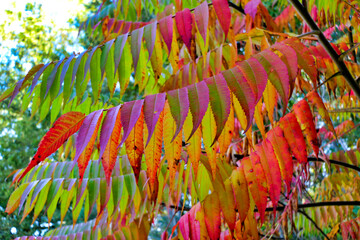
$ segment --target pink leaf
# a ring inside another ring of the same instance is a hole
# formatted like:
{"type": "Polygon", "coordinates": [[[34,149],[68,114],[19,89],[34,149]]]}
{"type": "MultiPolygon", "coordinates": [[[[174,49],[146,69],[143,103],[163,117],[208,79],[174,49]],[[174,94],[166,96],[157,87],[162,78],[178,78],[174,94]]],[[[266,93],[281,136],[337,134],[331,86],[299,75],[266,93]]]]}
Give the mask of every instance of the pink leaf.
{"type": "Polygon", "coordinates": [[[170,55],[171,48],[173,36],[173,22],[172,15],[170,15],[164,18],[159,21],[159,29],[167,46],[168,50],[168,54],[170,55]]]}
{"type": "Polygon", "coordinates": [[[156,19],[153,23],[149,24],[144,27],[144,36],[146,44],[147,49],[149,54],[149,59],[151,58],[155,44],[156,36],[157,22],[156,19]]]}
{"type": "Polygon", "coordinates": [[[205,43],[206,41],[207,31],[208,27],[209,15],[208,5],[206,1],[203,2],[203,3],[196,7],[194,11],[195,19],[197,26],[198,29],[205,43]]]}
{"type": "Polygon", "coordinates": [[[261,0],[253,0],[249,1],[245,6],[244,9],[245,13],[250,15],[254,20],[255,18],[255,16],[257,12],[257,8],[260,3],[261,3],[261,0]]]}

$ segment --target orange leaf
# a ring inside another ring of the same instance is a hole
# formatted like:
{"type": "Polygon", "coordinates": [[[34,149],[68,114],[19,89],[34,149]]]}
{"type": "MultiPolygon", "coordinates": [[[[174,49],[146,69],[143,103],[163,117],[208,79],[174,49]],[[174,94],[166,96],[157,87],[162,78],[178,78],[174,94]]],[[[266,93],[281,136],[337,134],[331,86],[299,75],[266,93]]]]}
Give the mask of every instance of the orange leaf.
{"type": "Polygon", "coordinates": [[[252,160],[248,157],[243,158],[241,161],[241,166],[244,170],[245,176],[247,182],[253,199],[259,211],[262,224],[264,222],[266,206],[267,204],[267,193],[266,180],[261,168],[259,157],[256,153],[252,153],[251,156],[252,160]],[[254,164],[255,166],[252,165],[252,162],[260,164],[254,164]]]}
{"type": "Polygon", "coordinates": [[[175,176],[181,156],[182,140],[182,133],[178,134],[172,142],[172,140],[177,128],[176,123],[173,118],[170,109],[168,102],[165,103],[164,112],[163,134],[164,142],[164,147],[166,160],[167,160],[170,173],[170,193],[171,191],[172,193],[175,176]]]}
{"type": "Polygon", "coordinates": [[[333,134],[336,134],[328,112],[322,100],[316,91],[310,91],[306,96],[309,102],[314,108],[315,105],[320,115],[324,120],[327,125],[327,126],[332,133],[333,131],[333,134]]]}
{"type": "Polygon", "coordinates": [[[293,171],[293,166],[292,157],[290,151],[290,147],[287,142],[284,136],[284,134],[281,128],[280,127],[276,127],[274,128],[268,132],[267,137],[273,148],[275,154],[278,160],[279,165],[281,174],[284,180],[287,187],[287,192],[289,193],[291,186],[292,177],[293,171]]]}
{"type": "MultiPolygon", "coordinates": [[[[189,159],[192,165],[194,172],[195,176],[195,180],[197,177],[198,167],[201,154],[201,136],[202,136],[201,132],[201,128],[199,127],[192,136],[187,142],[188,143],[186,147],[187,152],[189,156],[189,159]]],[[[192,114],[188,114],[186,119],[184,123],[184,127],[183,127],[185,139],[188,139],[192,131],[193,125],[193,121],[192,114]]]]}
{"type": "Polygon", "coordinates": [[[208,195],[203,202],[204,214],[205,222],[208,234],[210,239],[215,240],[219,239],[220,237],[221,216],[219,215],[221,214],[220,209],[220,202],[217,194],[215,193],[211,193],[213,194],[208,195]]]}
{"type": "Polygon", "coordinates": [[[230,113],[225,125],[225,126],[221,134],[218,139],[220,151],[220,153],[225,154],[226,154],[228,148],[231,142],[232,138],[234,134],[234,110],[232,104],[230,106],[230,113]]]}
{"type": "Polygon", "coordinates": [[[112,132],[109,140],[107,144],[103,155],[101,159],[102,163],[105,173],[106,180],[109,185],[110,182],[110,178],[116,161],[119,148],[118,147],[120,143],[121,137],[121,127],[122,127],[121,123],[120,110],[116,116],[116,120],[115,125],[112,132]]]}
{"type": "Polygon", "coordinates": [[[308,104],[305,100],[301,100],[293,106],[294,111],[295,115],[306,138],[306,139],[311,146],[314,151],[315,155],[318,156],[319,152],[319,143],[317,138],[317,134],[314,123],[312,114],[310,108],[308,104]]]}
{"type": "Polygon", "coordinates": [[[141,113],[135,125],[125,142],[127,156],[132,167],[135,175],[136,180],[138,180],[141,168],[141,163],[142,157],[144,150],[143,136],[144,120],[144,115],[142,110],[141,113]]]}
{"type": "Polygon", "coordinates": [[[53,153],[72,135],[79,130],[85,118],[85,114],[78,112],[68,112],[60,117],[49,130],[41,140],[39,144],[38,149],[35,155],[25,170],[21,175],[18,180],[18,182],[35,166],[53,153]]]}
{"type": "MultiPolygon", "coordinates": [[[[153,202],[156,200],[158,191],[158,183],[157,172],[160,165],[161,156],[162,150],[163,125],[163,119],[164,113],[163,110],[160,114],[153,133],[149,141],[147,146],[145,148],[145,157],[147,169],[147,174],[149,179],[150,187],[150,198],[153,202]]],[[[144,140],[148,139],[148,132],[147,128],[144,128],[144,140]]]]}
{"type": "Polygon", "coordinates": [[[247,182],[245,177],[243,165],[242,163],[237,169],[233,170],[231,177],[232,184],[236,202],[236,207],[238,211],[241,223],[242,222],[244,222],[248,212],[250,206],[250,202],[247,182]]]}

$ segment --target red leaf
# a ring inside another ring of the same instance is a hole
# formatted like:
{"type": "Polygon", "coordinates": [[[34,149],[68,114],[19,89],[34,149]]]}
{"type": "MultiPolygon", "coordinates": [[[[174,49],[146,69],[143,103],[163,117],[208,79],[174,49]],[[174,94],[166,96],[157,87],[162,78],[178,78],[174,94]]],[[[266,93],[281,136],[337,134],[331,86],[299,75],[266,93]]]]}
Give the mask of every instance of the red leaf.
{"type": "Polygon", "coordinates": [[[213,6],[215,10],[217,16],[219,20],[221,26],[225,34],[225,38],[226,38],[230,27],[231,18],[231,14],[228,2],[227,0],[214,0],[213,2],[213,6]]]}
{"type": "Polygon", "coordinates": [[[148,131],[148,137],[145,146],[148,144],[152,136],[157,122],[162,111],[164,107],[166,95],[165,93],[160,93],[153,95],[149,95],[145,97],[144,110],[144,116],[148,131]]]}
{"type": "Polygon", "coordinates": [[[144,100],[142,98],[141,100],[137,100],[129,102],[126,102],[122,105],[121,110],[121,123],[123,127],[124,133],[122,140],[120,144],[121,146],[123,143],[127,138],[130,133],[134,127],[141,113],[144,100]]]}
{"type": "MultiPolygon", "coordinates": [[[[287,192],[289,193],[291,186],[292,177],[293,171],[293,162],[292,157],[290,151],[290,147],[287,142],[284,136],[284,134],[280,127],[275,127],[267,133],[267,138],[271,144],[273,148],[275,154],[278,160],[279,165],[282,177],[284,180],[287,187],[287,192]]],[[[268,148],[270,148],[269,145],[268,148]]]]}
{"type": "Polygon", "coordinates": [[[197,26],[198,29],[205,43],[206,41],[207,33],[209,17],[208,3],[205,0],[203,3],[196,7],[194,11],[195,19],[197,26]]]}
{"type": "Polygon", "coordinates": [[[173,36],[173,22],[172,15],[170,15],[164,18],[159,21],[159,29],[167,46],[168,50],[168,54],[170,55],[171,48],[173,36]]]}
{"type": "Polygon", "coordinates": [[[193,119],[193,129],[188,139],[190,139],[195,132],[199,126],[206,112],[208,106],[209,100],[209,90],[206,83],[202,80],[201,82],[187,86],[190,106],[190,111],[192,115],[193,119]]]}
{"type": "Polygon", "coordinates": [[[314,108],[315,105],[320,115],[324,120],[329,130],[335,134],[337,134],[336,133],[331,120],[328,112],[321,98],[315,90],[310,92],[305,96],[307,97],[309,102],[314,108]]]}
{"type": "Polygon", "coordinates": [[[281,188],[281,175],[278,162],[272,147],[271,148],[270,142],[266,139],[261,143],[256,145],[255,148],[257,154],[259,155],[261,163],[262,166],[267,180],[270,198],[272,200],[274,209],[274,216],[276,216],[276,207],[280,198],[281,188]]]}
{"type": "Polygon", "coordinates": [[[297,121],[295,115],[292,113],[287,113],[280,121],[280,126],[282,129],[284,133],[286,139],[289,144],[291,150],[296,159],[301,163],[307,163],[307,158],[306,145],[300,126],[297,121]]]}
{"type": "Polygon", "coordinates": [[[78,112],[68,112],[60,117],[49,130],[41,140],[39,144],[38,149],[35,155],[25,170],[21,175],[17,181],[19,182],[26,174],[28,172],[35,166],[53,153],[72,135],[79,130],[84,120],[85,114],[78,112]]]}
{"type": "Polygon", "coordinates": [[[314,123],[312,114],[309,106],[306,100],[301,100],[293,106],[294,111],[295,115],[306,138],[308,142],[311,146],[314,151],[315,155],[318,156],[319,152],[319,143],[317,138],[317,134],[314,123]]]}
{"type": "Polygon", "coordinates": [[[175,18],[176,23],[178,31],[184,43],[190,52],[191,50],[192,26],[193,25],[192,20],[192,16],[190,10],[186,8],[182,11],[176,13],[175,18]]]}

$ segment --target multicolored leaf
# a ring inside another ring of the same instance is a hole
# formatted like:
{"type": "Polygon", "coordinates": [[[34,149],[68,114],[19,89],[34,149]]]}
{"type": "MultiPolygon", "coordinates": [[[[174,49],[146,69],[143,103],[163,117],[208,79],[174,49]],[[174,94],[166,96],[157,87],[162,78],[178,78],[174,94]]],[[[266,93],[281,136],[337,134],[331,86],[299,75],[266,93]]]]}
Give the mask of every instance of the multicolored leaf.
{"type": "Polygon", "coordinates": [[[213,193],[213,194],[208,195],[205,199],[202,204],[202,206],[204,210],[204,217],[207,231],[210,239],[215,240],[219,239],[221,230],[220,231],[221,221],[221,215],[220,202],[217,194],[213,193]]]}
{"type": "Polygon", "coordinates": [[[28,172],[35,166],[53,153],[72,135],[79,130],[83,123],[84,122],[85,114],[78,112],[70,112],[63,115],[59,118],[45,135],[40,142],[36,153],[27,167],[21,175],[17,181],[21,181],[21,180],[26,174],[28,172]]]}
{"type": "Polygon", "coordinates": [[[121,142],[120,145],[124,144],[123,143],[128,137],[130,133],[134,127],[139,118],[142,111],[142,108],[144,100],[142,98],[141,100],[137,100],[129,102],[126,102],[122,105],[121,110],[121,123],[123,127],[124,134],[121,142]]]}
{"type": "Polygon", "coordinates": [[[126,151],[129,161],[133,169],[136,180],[138,181],[141,168],[141,162],[144,149],[143,137],[144,119],[144,115],[142,111],[139,117],[136,122],[135,126],[133,128],[125,141],[126,151]]]}
{"type": "Polygon", "coordinates": [[[160,115],[163,110],[165,103],[166,94],[164,93],[158,93],[160,94],[150,95],[146,96],[144,101],[144,116],[145,122],[147,126],[148,131],[147,140],[145,145],[146,147],[149,142],[151,137],[152,137],[155,127],[160,115]]]}
{"type": "Polygon", "coordinates": [[[171,112],[172,116],[174,119],[176,123],[176,130],[172,140],[172,142],[179,133],[182,128],[189,111],[189,106],[188,89],[186,88],[182,88],[180,89],[174,90],[167,92],[167,97],[171,112]]]}
{"type": "Polygon", "coordinates": [[[318,156],[319,152],[319,144],[315,127],[312,114],[309,106],[307,102],[303,99],[294,105],[293,107],[295,115],[306,138],[308,143],[309,143],[314,151],[315,155],[318,156]]]}

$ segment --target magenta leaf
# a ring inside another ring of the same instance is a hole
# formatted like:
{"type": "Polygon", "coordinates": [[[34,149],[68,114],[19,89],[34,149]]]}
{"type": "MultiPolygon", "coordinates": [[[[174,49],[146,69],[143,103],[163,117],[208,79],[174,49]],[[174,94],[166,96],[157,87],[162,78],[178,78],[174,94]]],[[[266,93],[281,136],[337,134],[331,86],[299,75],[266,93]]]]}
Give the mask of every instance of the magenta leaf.
{"type": "Polygon", "coordinates": [[[100,136],[100,143],[99,162],[106,148],[108,142],[110,138],[116,122],[117,117],[119,113],[120,107],[122,105],[118,105],[118,106],[111,108],[108,110],[106,116],[102,125],[100,136]]]}
{"type": "Polygon", "coordinates": [[[74,160],[76,163],[78,159],[88,144],[96,128],[96,126],[99,120],[101,120],[103,111],[102,109],[93,112],[86,116],[79,130],[78,135],[76,141],[76,152],[74,160]]]}
{"type": "Polygon", "coordinates": [[[182,128],[188,113],[189,109],[188,89],[186,88],[182,88],[180,89],[172,90],[167,93],[167,97],[169,104],[171,113],[176,123],[177,128],[176,129],[175,134],[172,140],[172,142],[179,133],[182,128]]]}
{"type": "Polygon", "coordinates": [[[205,80],[209,89],[210,104],[213,112],[217,128],[215,138],[212,144],[213,145],[220,135],[224,127],[229,115],[230,111],[230,107],[231,101],[230,96],[230,92],[225,79],[221,73],[205,80]]]}
{"type": "Polygon", "coordinates": [[[121,145],[123,144],[132,130],[136,123],[141,113],[142,108],[144,100],[142,98],[141,100],[137,100],[129,102],[126,102],[122,105],[121,110],[121,122],[124,132],[122,140],[120,144],[121,145]]]}
{"type": "Polygon", "coordinates": [[[149,24],[144,27],[144,36],[146,44],[147,49],[149,54],[149,58],[148,61],[151,57],[154,49],[156,37],[157,22],[156,19],[153,23],[149,24]]]}
{"type": "Polygon", "coordinates": [[[203,3],[196,7],[194,11],[195,19],[197,26],[198,29],[205,43],[206,41],[207,33],[209,17],[208,3],[205,0],[203,3]]]}
{"type": "Polygon", "coordinates": [[[255,16],[257,12],[257,8],[260,3],[261,3],[261,0],[253,0],[249,1],[245,6],[244,9],[245,13],[250,15],[254,20],[255,18],[255,16]]]}
{"type": "Polygon", "coordinates": [[[134,72],[136,72],[136,69],[140,53],[141,49],[142,39],[144,31],[144,29],[143,27],[132,31],[131,36],[131,50],[133,61],[134,68],[134,72]]]}
{"type": "Polygon", "coordinates": [[[193,128],[191,133],[188,139],[186,140],[190,139],[195,132],[199,126],[207,110],[209,102],[209,90],[207,84],[203,81],[187,86],[190,106],[190,111],[193,117],[193,128]]]}
{"type": "Polygon", "coordinates": [[[116,39],[115,44],[114,58],[115,62],[115,67],[114,76],[116,75],[117,69],[118,69],[122,54],[124,47],[128,37],[128,36],[127,32],[126,34],[118,36],[116,39]]]}
{"type": "Polygon", "coordinates": [[[164,93],[158,93],[160,94],[149,95],[145,97],[144,108],[144,119],[148,129],[148,137],[146,145],[148,144],[154,131],[156,124],[165,104],[166,94],[164,93]]]}
{"type": "Polygon", "coordinates": [[[184,43],[189,50],[190,52],[191,48],[192,28],[192,16],[190,10],[186,8],[182,11],[176,13],[175,18],[176,23],[178,31],[184,43]]]}
{"type": "Polygon", "coordinates": [[[227,82],[227,86],[228,85],[230,89],[238,100],[244,112],[247,119],[247,125],[245,131],[247,131],[251,125],[254,113],[255,105],[255,96],[248,82],[245,78],[239,67],[238,68],[237,66],[233,68],[222,72],[222,74],[227,82]]]}
{"type": "Polygon", "coordinates": [[[159,21],[159,29],[162,36],[167,46],[168,50],[168,54],[170,55],[171,48],[173,36],[173,22],[172,15],[170,15],[164,18],[159,21]]]}

